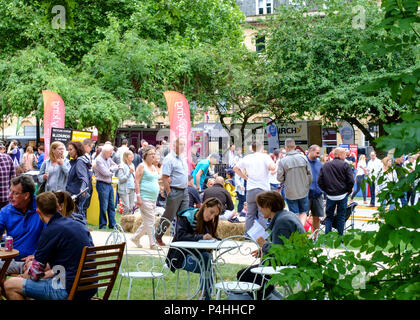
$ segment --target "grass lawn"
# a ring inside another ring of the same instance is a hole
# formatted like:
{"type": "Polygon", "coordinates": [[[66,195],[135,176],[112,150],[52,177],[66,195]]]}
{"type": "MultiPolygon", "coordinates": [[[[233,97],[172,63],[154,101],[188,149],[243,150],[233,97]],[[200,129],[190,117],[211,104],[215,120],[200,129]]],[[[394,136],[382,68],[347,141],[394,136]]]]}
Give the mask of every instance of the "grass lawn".
{"type": "MultiPolygon", "coordinates": [[[[184,300],[199,290],[199,274],[189,273],[183,270],[179,271],[178,290],[176,290],[177,278],[177,272],[173,273],[166,268],[165,275],[166,300],[184,300]],[[188,282],[189,279],[189,292],[187,287],[188,282]]],[[[153,300],[152,279],[135,279],[132,284],[130,296],[130,300],[153,300]]],[[[141,270],[148,271],[152,264],[152,258],[140,255],[128,255],[129,271],[136,271],[136,266],[140,261],[141,265],[141,270]]],[[[222,266],[223,274],[226,278],[223,280],[235,280],[237,271],[245,267],[240,265],[227,264],[222,266]]],[[[126,300],[128,296],[129,279],[123,277],[118,300],[126,300]]],[[[155,280],[156,294],[156,300],[164,300],[164,292],[162,282],[155,280]]],[[[119,274],[110,297],[110,300],[116,300],[121,278],[119,274]]],[[[126,261],[124,256],[122,264],[126,261]]]]}

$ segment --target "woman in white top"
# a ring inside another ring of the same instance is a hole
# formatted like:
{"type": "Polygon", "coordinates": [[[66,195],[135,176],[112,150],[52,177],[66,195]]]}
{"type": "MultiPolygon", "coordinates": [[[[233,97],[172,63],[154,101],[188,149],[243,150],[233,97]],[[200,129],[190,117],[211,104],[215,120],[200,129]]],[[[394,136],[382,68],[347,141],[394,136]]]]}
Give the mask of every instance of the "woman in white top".
{"type": "MultiPolygon", "coordinates": [[[[398,180],[397,174],[395,170],[393,170],[389,172],[387,172],[392,166],[392,160],[390,157],[386,157],[382,159],[383,166],[383,170],[379,175],[379,176],[383,176],[384,180],[383,181],[379,186],[380,193],[385,188],[386,188],[388,183],[391,182],[395,182],[395,184],[398,180]]],[[[387,202],[389,202],[389,210],[391,210],[395,209],[395,205],[393,200],[391,196],[389,196],[387,200],[386,198],[381,205],[384,208],[387,202]]]]}
{"type": "Polygon", "coordinates": [[[135,168],[133,162],[134,158],[134,154],[129,149],[123,153],[122,157],[122,161],[119,166],[119,168],[116,175],[118,179],[118,194],[123,206],[123,215],[131,214],[134,207],[135,193],[135,168]]]}
{"type": "MultiPolygon", "coordinates": [[[[360,154],[359,160],[357,164],[357,170],[356,177],[355,181],[357,186],[356,189],[351,196],[351,200],[352,202],[354,198],[361,188],[362,183],[364,183],[365,175],[367,175],[367,173],[366,156],[362,154],[361,156],[360,154]]],[[[362,192],[364,202],[362,203],[367,204],[366,195],[366,189],[363,189],[362,192]]]]}

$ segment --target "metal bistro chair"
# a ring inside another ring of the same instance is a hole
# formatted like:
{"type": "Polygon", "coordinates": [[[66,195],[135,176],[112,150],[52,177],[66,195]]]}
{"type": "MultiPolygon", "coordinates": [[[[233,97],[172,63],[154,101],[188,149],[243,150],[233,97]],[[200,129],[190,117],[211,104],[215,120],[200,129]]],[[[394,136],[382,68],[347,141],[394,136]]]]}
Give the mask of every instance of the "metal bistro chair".
{"type": "MultiPolygon", "coordinates": [[[[128,259],[128,248],[126,247],[124,260],[122,263],[119,274],[120,276],[120,280],[117,295],[118,300],[122,281],[125,278],[130,279],[127,298],[129,301],[132,286],[132,282],[136,279],[151,279],[152,283],[153,300],[156,298],[156,289],[159,285],[159,281],[162,281],[164,299],[166,299],[166,294],[165,281],[164,279],[168,272],[168,270],[165,265],[165,258],[162,256],[160,251],[155,252],[142,249],[136,249],[131,251],[137,256],[138,254],[140,260],[136,265],[136,271],[130,271],[130,267],[128,259]],[[145,264],[150,264],[150,267],[144,267],[145,264]],[[157,280],[157,283],[155,287],[155,280],[157,280]]],[[[125,233],[121,226],[117,224],[105,243],[118,243],[126,241],[125,233]]]]}
{"type": "Polygon", "coordinates": [[[246,236],[238,235],[225,238],[221,241],[215,253],[214,264],[214,268],[216,279],[214,287],[216,291],[216,300],[220,300],[222,291],[228,296],[231,294],[236,294],[251,293],[255,301],[257,298],[257,291],[261,289],[261,285],[257,283],[257,275],[253,276],[253,281],[251,282],[244,277],[250,274],[250,269],[259,264],[259,258],[261,255],[262,251],[257,242],[246,236]],[[226,269],[227,265],[235,266],[235,259],[239,256],[241,256],[241,263],[246,263],[247,267],[245,269],[241,267],[241,273],[237,275],[236,279],[231,279],[232,273],[227,274],[226,269]],[[255,257],[250,254],[255,251],[259,254],[255,257]]]}
{"type": "MultiPolygon", "coordinates": [[[[160,250],[163,256],[167,255],[169,248],[175,234],[174,226],[174,222],[164,217],[160,217],[160,219],[156,226],[158,226],[156,230],[154,230],[153,238],[156,239],[156,234],[162,234],[170,237],[166,239],[167,241],[165,246],[161,246],[156,243],[159,252],[160,250]]],[[[190,299],[198,294],[200,289],[200,284],[201,283],[197,282],[196,287],[191,285],[191,277],[190,272],[183,269],[176,269],[175,299],[177,298],[180,281],[180,271],[184,271],[187,273],[186,276],[187,277],[186,284],[187,299],[190,299]]],[[[172,248],[174,250],[180,252],[182,257],[186,260],[186,254],[193,254],[190,250],[186,249],[172,248]]],[[[170,261],[166,258],[166,266],[169,270],[172,265],[176,264],[176,261],[170,261]]]]}

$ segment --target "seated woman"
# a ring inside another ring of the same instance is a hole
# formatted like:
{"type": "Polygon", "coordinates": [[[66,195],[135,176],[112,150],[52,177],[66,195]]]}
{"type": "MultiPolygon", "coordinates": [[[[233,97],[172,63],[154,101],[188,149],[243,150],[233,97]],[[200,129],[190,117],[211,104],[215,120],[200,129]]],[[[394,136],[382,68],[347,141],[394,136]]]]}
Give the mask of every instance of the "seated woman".
{"type": "MultiPolygon", "coordinates": [[[[176,231],[172,242],[179,241],[193,241],[217,239],[217,229],[219,218],[219,216],[223,209],[222,203],[216,198],[213,197],[206,200],[199,209],[190,208],[186,210],[182,211],[177,214],[177,218],[176,231]]],[[[179,250],[172,248],[168,250],[167,260],[170,265],[172,273],[177,269],[183,269],[195,273],[199,273],[201,268],[197,264],[197,257],[200,259],[198,251],[193,258],[190,253],[184,251],[184,254],[179,250]]],[[[204,265],[207,267],[211,258],[211,253],[204,251],[199,251],[204,260],[204,265]]],[[[209,301],[210,297],[209,289],[206,284],[204,288],[205,299],[209,301]]]]}
{"type": "MultiPolygon", "coordinates": [[[[279,237],[282,236],[289,238],[293,232],[305,233],[305,230],[297,215],[289,211],[284,210],[285,204],[284,200],[280,193],[276,191],[268,191],[257,194],[256,202],[259,209],[266,219],[272,219],[267,229],[271,230],[269,237],[266,240],[260,237],[256,240],[262,250],[262,254],[266,255],[270,249],[272,244],[283,244],[283,240],[279,237]]],[[[237,277],[242,280],[241,281],[254,282],[255,274],[250,271],[252,267],[238,271],[237,277]]],[[[274,286],[270,285],[265,290],[265,296],[269,299],[278,299],[280,294],[274,290],[274,286]]],[[[258,299],[262,299],[263,291],[261,288],[257,293],[258,299]]],[[[261,275],[257,275],[256,283],[261,283],[262,279],[261,275]]],[[[254,257],[258,254],[258,250],[251,253],[254,257]]],[[[265,282],[262,287],[265,288],[265,282]]]]}
{"type": "Polygon", "coordinates": [[[85,225],[87,225],[87,221],[82,214],[75,212],[76,207],[75,202],[74,202],[70,193],[66,191],[55,191],[53,192],[57,199],[59,207],[59,211],[63,217],[69,217],[85,225]]]}

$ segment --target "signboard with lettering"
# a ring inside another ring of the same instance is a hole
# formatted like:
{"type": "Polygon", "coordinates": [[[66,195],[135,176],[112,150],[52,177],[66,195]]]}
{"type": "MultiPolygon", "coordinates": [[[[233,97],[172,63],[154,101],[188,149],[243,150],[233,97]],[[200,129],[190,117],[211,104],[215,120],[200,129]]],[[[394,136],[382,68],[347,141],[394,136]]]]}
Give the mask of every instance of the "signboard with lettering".
{"type": "Polygon", "coordinates": [[[295,121],[297,122],[293,123],[282,124],[278,126],[278,133],[280,144],[284,144],[284,143],[287,138],[291,138],[294,139],[296,144],[299,145],[303,145],[308,144],[308,133],[307,122],[305,121],[295,121]]]}
{"type": "Polygon", "coordinates": [[[345,144],[354,144],[354,130],[352,125],[346,121],[337,121],[338,126],[340,134],[342,139],[342,143],[345,144]]]}
{"type": "Polygon", "coordinates": [[[88,131],[80,131],[67,128],[62,129],[60,128],[52,128],[51,131],[51,143],[55,141],[60,141],[64,143],[67,147],[68,142],[73,140],[74,141],[78,141],[82,142],[85,138],[90,138],[90,140],[92,136],[92,132],[88,131]]]}
{"type": "Polygon", "coordinates": [[[70,129],[64,128],[66,129],[58,128],[53,128],[55,127],[51,128],[51,140],[50,138],[51,143],[55,141],[59,141],[64,143],[67,147],[67,143],[72,140],[72,129],[70,129]]]}
{"type": "Polygon", "coordinates": [[[92,132],[86,131],[81,131],[73,130],[72,133],[72,139],[70,140],[77,141],[83,142],[82,141],[87,138],[91,139],[92,137],[92,132]]]}

